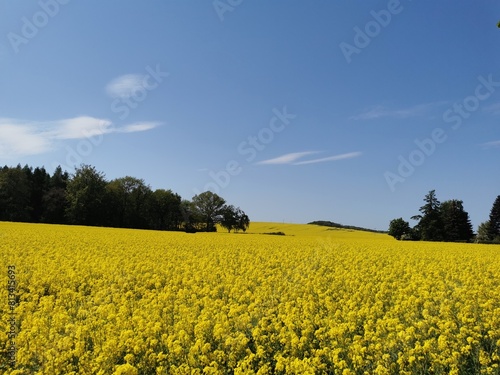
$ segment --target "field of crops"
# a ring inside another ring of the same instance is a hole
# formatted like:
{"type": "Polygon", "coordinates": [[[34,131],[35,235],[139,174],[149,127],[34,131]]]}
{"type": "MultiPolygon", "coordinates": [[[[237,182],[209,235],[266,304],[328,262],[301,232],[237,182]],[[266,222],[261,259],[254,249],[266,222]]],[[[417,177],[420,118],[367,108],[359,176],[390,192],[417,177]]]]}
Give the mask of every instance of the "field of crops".
{"type": "Polygon", "coordinates": [[[397,242],[387,235],[340,230],[314,226],[253,223],[247,234],[207,233],[192,234],[115,229],[0,223],[0,257],[3,286],[0,290],[0,374],[343,374],[500,374],[500,246],[489,245],[397,242]],[[257,234],[283,231],[287,236],[257,234]]]}

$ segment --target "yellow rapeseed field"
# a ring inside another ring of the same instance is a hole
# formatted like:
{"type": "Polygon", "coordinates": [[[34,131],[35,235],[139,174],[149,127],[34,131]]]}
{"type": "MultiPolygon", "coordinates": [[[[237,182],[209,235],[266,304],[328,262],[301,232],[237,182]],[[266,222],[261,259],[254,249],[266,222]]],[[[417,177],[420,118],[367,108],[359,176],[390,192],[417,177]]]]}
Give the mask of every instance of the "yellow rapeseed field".
{"type": "Polygon", "coordinates": [[[195,234],[65,226],[0,223],[0,249],[3,286],[0,290],[0,374],[302,374],[500,374],[500,246],[395,241],[387,235],[325,228],[319,226],[252,223],[248,234],[200,233],[195,234]],[[258,234],[285,231],[286,236],[258,234]]]}

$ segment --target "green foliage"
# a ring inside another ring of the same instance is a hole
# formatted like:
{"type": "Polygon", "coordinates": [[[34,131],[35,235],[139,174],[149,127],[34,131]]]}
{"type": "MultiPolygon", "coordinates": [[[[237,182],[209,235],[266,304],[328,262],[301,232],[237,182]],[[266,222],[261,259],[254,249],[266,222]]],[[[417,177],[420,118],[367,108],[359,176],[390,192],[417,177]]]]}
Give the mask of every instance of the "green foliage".
{"type": "Polygon", "coordinates": [[[377,233],[387,233],[384,231],[382,231],[371,229],[355,226],[349,225],[345,225],[329,221],[312,221],[314,222],[310,222],[307,224],[313,225],[317,225],[330,227],[335,228],[348,229],[362,231],[377,233]]]}
{"type": "Polygon", "coordinates": [[[150,227],[159,230],[179,230],[182,222],[181,205],[181,196],[171,191],[172,190],[157,189],[151,194],[150,199],[148,212],[149,212],[150,227]]]}
{"type": "Polygon", "coordinates": [[[424,198],[425,204],[418,210],[422,213],[411,218],[415,220],[420,220],[416,226],[420,234],[421,240],[432,241],[441,241],[445,239],[444,232],[444,225],[441,213],[441,202],[436,198],[435,190],[431,190],[424,198]]]}
{"type": "Polygon", "coordinates": [[[420,214],[412,217],[411,219],[419,221],[410,232],[400,236],[404,239],[434,241],[467,242],[471,241],[474,236],[472,225],[470,221],[469,215],[464,209],[462,201],[454,199],[446,201],[442,203],[436,197],[435,190],[431,190],[424,198],[425,204],[419,209],[420,214]]]}
{"type": "Polygon", "coordinates": [[[106,187],[107,183],[104,174],[97,171],[94,167],[87,165],[83,165],[76,169],[74,174],[68,183],[66,192],[68,201],[67,215],[70,223],[85,225],[103,225],[104,221],[102,209],[106,192],[106,187]]]}
{"type": "Polygon", "coordinates": [[[444,225],[444,238],[446,241],[463,242],[469,242],[474,236],[472,225],[470,221],[468,213],[464,210],[462,200],[449,200],[442,203],[441,208],[444,225]]]}
{"type": "Polygon", "coordinates": [[[401,218],[397,218],[399,219],[394,219],[390,222],[388,234],[392,236],[397,240],[401,240],[403,236],[407,236],[411,234],[411,229],[408,222],[405,221],[401,218]]]}
{"type": "Polygon", "coordinates": [[[226,203],[224,199],[211,191],[207,191],[194,196],[192,200],[195,210],[199,213],[203,220],[205,224],[205,231],[215,231],[215,224],[221,221],[225,203],[226,203]]]}
{"type": "Polygon", "coordinates": [[[489,227],[488,236],[490,241],[498,241],[500,238],[500,195],[496,197],[496,198],[491,209],[489,217],[489,227]]]}
{"type": "Polygon", "coordinates": [[[119,227],[162,230],[184,230],[188,232],[205,231],[216,231],[215,224],[222,221],[225,207],[231,207],[230,215],[226,212],[225,222],[230,223],[231,230],[246,230],[250,222],[248,216],[239,208],[225,205],[225,200],[214,193],[208,192],[202,193],[194,197],[192,202],[169,190],[159,189],[154,191],[143,180],[129,176],[107,181],[104,174],[89,165],[81,165],[71,176],[60,167],[56,168],[51,177],[44,168],[20,167],[0,167],[0,221],[15,221],[119,227]]]}
{"type": "Polygon", "coordinates": [[[488,221],[484,222],[479,225],[477,234],[476,238],[476,242],[481,243],[488,243],[491,241],[490,238],[490,223],[491,222],[488,221]]]}
{"type": "Polygon", "coordinates": [[[223,207],[222,212],[220,223],[221,226],[229,231],[233,230],[237,231],[242,230],[244,233],[248,227],[250,222],[248,217],[239,207],[237,208],[231,205],[227,206],[227,205],[223,207]]]}
{"type": "Polygon", "coordinates": [[[131,228],[148,228],[148,204],[151,198],[152,192],[150,187],[141,179],[126,176],[126,177],[116,179],[108,183],[106,187],[107,193],[108,203],[111,209],[109,212],[111,222],[115,225],[112,226],[131,228]]]}
{"type": "Polygon", "coordinates": [[[29,221],[31,217],[30,197],[31,193],[30,184],[30,179],[29,170],[25,170],[19,165],[15,168],[4,167],[0,173],[0,220],[5,221],[29,221]]]}

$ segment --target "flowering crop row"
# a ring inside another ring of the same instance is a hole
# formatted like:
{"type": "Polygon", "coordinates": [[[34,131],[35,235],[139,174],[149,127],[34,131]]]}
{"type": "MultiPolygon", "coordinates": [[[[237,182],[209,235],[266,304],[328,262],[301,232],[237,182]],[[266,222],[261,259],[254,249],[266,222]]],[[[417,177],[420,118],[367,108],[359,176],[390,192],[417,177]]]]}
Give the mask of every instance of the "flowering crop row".
{"type": "Polygon", "coordinates": [[[386,235],[325,229],[309,226],[295,226],[293,236],[269,236],[258,234],[199,233],[193,234],[96,228],[0,223],[0,251],[5,287],[0,290],[0,372],[7,374],[340,374],[500,374],[500,247],[487,245],[397,242],[386,235]],[[15,363],[10,362],[8,340],[10,311],[8,303],[7,270],[10,264],[16,268],[16,304],[14,314],[17,325],[15,363]]]}

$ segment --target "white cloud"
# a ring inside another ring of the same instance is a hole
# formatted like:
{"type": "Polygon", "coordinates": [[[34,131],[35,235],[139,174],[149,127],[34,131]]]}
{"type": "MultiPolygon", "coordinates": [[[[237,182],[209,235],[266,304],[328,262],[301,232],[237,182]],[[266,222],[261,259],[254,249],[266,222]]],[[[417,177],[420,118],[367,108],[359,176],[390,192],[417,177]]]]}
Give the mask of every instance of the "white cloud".
{"type": "Polygon", "coordinates": [[[107,134],[113,131],[112,122],[105,119],[101,119],[85,116],[61,120],[55,122],[52,127],[55,134],[55,138],[62,139],[77,139],[107,134]]]}
{"type": "Polygon", "coordinates": [[[131,124],[119,127],[115,127],[111,121],[87,116],[78,117],[48,122],[27,121],[16,119],[0,118],[0,158],[15,158],[24,156],[42,154],[53,150],[57,148],[57,143],[66,140],[72,140],[89,138],[114,133],[128,133],[141,132],[153,129],[162,124],[158,122],[144,122],[131,124]]]}
{"type": "Polygon", "coordinates": [[[347,153],[328,157],[310,160],[303,161],[295,163],[293,164],[296,165],[302,165],[318,163],[324,162],[335,161],[354,158],[357,157],[361,156],[363,154],[360,152],[350,152],[352,153],[347,153]]]}
{"type": "Polygon", "coordinates": [[[0,158],[14,158],[20,156],[36,155],[50,151],[52,147],[50,141],[38,133],[36,128],[30,125],[22,125],[18,124],[14,121],[9,121],[5,119],[0,119],[0,158]]]}
{"type": "Polygon", "coordinates": [[[311,154],[317,153],[317,151],[307,151],[303,152],[299,152],[286,154],[272,159],[262,161],[257,163],[258,164],[289,164],[302,157],[311,154]]]}
{"type": "Polygon", "coordinates": [[[144,75],[136,74],[128,74],[117,77],[107,84],[106,89],[107,93],[112,97],[117,98],[126,98],[131,97],[133,93],[137,90],[144,88],[144,81],[146,77],[144,75]]]}
{"type": "Polygon", "coordinates": [[[435,102],[433,103],[428,103],[416,105],[412,107],[403,108],[397,109],[389,109],[383,106],[374,106],[370,107],[361,113],[357,115],[351,116],[350,119],[355,120],[371,120],[381,118],[397,118],[401,119],[422,116],[426,115],[431,114],[434,109],[447,103],[448,102],[435,102]]]}
{"type": "Polygon", "coordinates": [[[319,153],[318,151],[306,151],[304,152],[299,152],[286,154],[275,158],[259,162],[258,164],[285,164],[302,165],[319,163],[323,162],[336,161],[346,159],[354,158],[362,155],[362,152],[354,152],[337,155],[322,158],[300,161],[296,161],[308,155],[319,153]]]}
{"type": "Polygon", "coordinates": [[[153,129],[161,125],[161,123],[157,122],[139,122],[141,123],[136,123],[125,126],[119,131],[125,133],[141,132],[153,129]]]}

